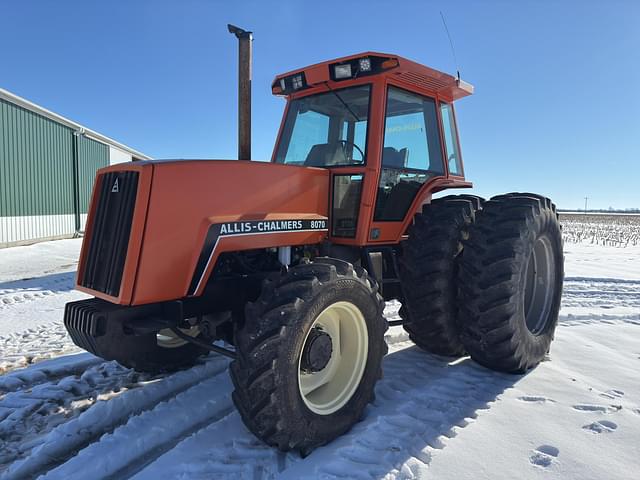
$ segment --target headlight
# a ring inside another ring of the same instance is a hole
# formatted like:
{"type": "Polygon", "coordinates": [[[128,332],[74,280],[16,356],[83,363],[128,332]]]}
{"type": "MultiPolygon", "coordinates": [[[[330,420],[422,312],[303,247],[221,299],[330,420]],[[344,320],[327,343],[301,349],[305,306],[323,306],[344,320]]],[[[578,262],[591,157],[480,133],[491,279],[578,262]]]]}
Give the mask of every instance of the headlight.
{"type": "Polygon", "coordinates": [[[379,73],[386,69],[393,68],[398,66],[398,59],[391,57],[384,57],[372,55],[362,57],[344,60],[339,63],[329,65],[330,78],[334,81],[347,80],[375,74],[379,73]]]}

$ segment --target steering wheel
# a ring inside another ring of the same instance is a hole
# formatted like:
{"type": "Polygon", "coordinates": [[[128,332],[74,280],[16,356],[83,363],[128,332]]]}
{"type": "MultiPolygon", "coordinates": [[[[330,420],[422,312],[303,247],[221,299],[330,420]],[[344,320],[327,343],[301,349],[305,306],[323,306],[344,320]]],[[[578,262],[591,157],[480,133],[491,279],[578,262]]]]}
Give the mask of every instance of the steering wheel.
{"type": "MultiPolygon", "coordinates": [[[[357,150],[358,150],[361,155],[361,160],[360,158],[359,162],[364,162],[365,155],[364,153],[359,146],[354,143],[347,140],[338,140],[338,141],[342,146],[342,148],[345,153],[345,157],[347,157],[346,152],[347,152],[347,148],[345,148],[349,145],[353,146],[357,150]]],[[[353,157],[351,157],[350,161],[354,161],[353,157]]]]}

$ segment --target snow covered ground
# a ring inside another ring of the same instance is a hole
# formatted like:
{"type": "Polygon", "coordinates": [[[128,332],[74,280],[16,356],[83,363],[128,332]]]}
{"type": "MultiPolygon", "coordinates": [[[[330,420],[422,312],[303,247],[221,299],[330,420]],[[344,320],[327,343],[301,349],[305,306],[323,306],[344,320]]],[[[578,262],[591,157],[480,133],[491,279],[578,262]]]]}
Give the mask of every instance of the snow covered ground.
{"type": "MultiPolygon", "coordinates": [[[[447,478],[454,479],[507,478],[636,479],[640,442],[640,247],[617,248],[592,245],[566,245],[566,277],[560,323],[549,359],[524,377],[490,372],[466,358],[454,361],[430,355],[413,346],[399,326],[388,330],[389,354],[384,360],[385,376],[377,385],[377,399],[369,408],[365,418],[343,437],[303,459],[295,454],[282,454],[264,446],[245,429],[230,400],[232,386],[226,371],[228,360],[211,354],[191,370],[156,376],[140,374],[82,352],[71,343],[61,323],[64,303],[85,297],[71,289],[80,240],[68,240],[0,250],[0,478],[118,478],[156,479],[171,478],[447,478]]],[[[386,312],[390,320],[397,317],[398,303],[389,303],[386,312]]]]}

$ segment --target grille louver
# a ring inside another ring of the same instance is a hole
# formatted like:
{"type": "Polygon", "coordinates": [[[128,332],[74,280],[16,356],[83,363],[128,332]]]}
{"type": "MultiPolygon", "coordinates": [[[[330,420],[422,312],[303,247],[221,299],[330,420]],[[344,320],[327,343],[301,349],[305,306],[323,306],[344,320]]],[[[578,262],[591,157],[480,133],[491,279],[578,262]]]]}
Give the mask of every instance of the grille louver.
{"type": "Polygon", "coordinates": [[[105,334],[104,323],[104,319],[100,317],[99,300],[93,299],[84,301],[68,303],[65,308],[64,323],[66,328],[75,344],[83,348],[96,355],[100,355],[94,338],[105,334]]]}
{"type": "Polygon", "coordinates": [[[127,254],[138,185],[138,172],[126,171],[104,173],[100,183],[97,208],[95,210],[85,267],[80,285],[115,297],[119,295],[125,261],[127,254]]]}

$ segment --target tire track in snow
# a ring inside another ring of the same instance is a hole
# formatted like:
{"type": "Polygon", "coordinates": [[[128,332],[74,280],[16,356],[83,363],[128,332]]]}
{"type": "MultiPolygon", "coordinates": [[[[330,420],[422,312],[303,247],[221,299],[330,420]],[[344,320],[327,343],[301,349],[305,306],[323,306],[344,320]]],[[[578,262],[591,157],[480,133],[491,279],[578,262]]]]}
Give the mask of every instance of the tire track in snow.
{"type": "Polygon", "coordinates": [[[565,293],[571,296],[586,296],[593,297],[617,295],[619,298],[640,296],[640,281],[617,279],[579,278],[565,278],[563,286],[563,297],[565,293]]]}
{"type": "Polygon", "coordinates": [[[0,464],[6,464],[27,456],[31,450],[42,444],[47,434],[58,426],[73,419],[89,408],[101,398],[115,396],[129,389],[138,387],[140,381],[147,380],[144,376],[120,366],[114,362],[106,362],[89,368],[82,374],[67,376],[59,380],[54,379],[5,394],[0,401],[0,436],[3,446],[0,456],[0,464]]]}
{"type": "MultiPolygon", "coordinates": [[[[138,472],[166,453],[190,435],[226,419],[229,414],[235,413],[235,408],[231,400],[232,385],[224,367],[222,372],[215,376],[192,386],[170,399],[159,403],[152,408],[132,417],[125,423],[99,438],[95,443],[89,443],[68,461],[47,472],[44,478],[78,478],[86,476],[104,478],[126,478],[138,472]],[[130,439],[135,438],[136,448],[131,450],[130,439]]],[[[274,456],[275,465],[281,465],[278,459],[282,454],[262,444],[251,436],[246,443],[258,451],[265,449],[268,457],[274,456]]],[[[404,332],[396,328],[386,337],[393,351],[394,346],[406,342],[404,332]]],[[[223,461],[227,463],[225,470],[230,467],[228,458],[236,458],[240,465],[246,464],[245,451],[238,454],[225,455],[223,461]]],[[[163,382],[172,381],[168,376],[163,382]]]]}
{"type": "Polygon", "coordinates": [[[580,307],[608,309],[626,307],[640,312],[640,282],[636,283],[629,281],[620,281],[583,278],[579,280],[571,280],[565,279],[563,293],[562,305],[564,308],[573,307],[580,307]]]}
{"type": "Polygon", "coordinates": [[[632,280],[582,277],[567,277],[564,282],[562,302],[559,321],[559,325],[568,326],[594,323],[617,324],[615,323],[640,324],[640,281],[632,280]]]}
{"type": "Polygon", "coordinates": [[[17,370],[6,374],[0,377],[0,400],[5,394],[19,390],[24,390],[46,382],[51,382],[67,376],[79,375],[90,367],[105,361],[88,353],[79,353],[81,354],[63,356],[43,362],[26,369],[17,370]]]}
{"type": "Polygon", "coordinates": [[[226,370],[193,386],[172,398],[158,404],[153,408],[130,418],[128,422],[88,446],[62,465],[44,475],[43,479],[102,478],[128,478],[158,457],[170,450],[177,444],[193,433],[223,418],[234,410],[230,395],[231,383],[226,370]],[[131,448],[131,438],[135,438],[136,449],[131,448]]]}
{"type": "Polygon", "coordinates": [[[75,279],[75,271],[70,272],[59,273],[43,277],[7,282],[0,284],[0,310],[4,309],[27,302],[37,301],[68,292],[74,289],[75,279]]]}
{"type": "Polygon", "coordinates": [[[597,314],[561,314],[557,325],[567,327],[589,324],[595,324],[599,323],[611,325],[622,324],[640,325],[640,314],[634,315],[619,315],[597,314]]]}
{"type": "Polygon", "coordinates": [[[589,277],[575,276],[573,277],[565,277],[564,279],[565,283],[570,282],[585,282],[583,283],[595,282],[607,284],[614,284],[637,285],[640,289],[640,280],[628,279],[615,278],[601,277],[589,277]]]}
{"type": "Polygon", "coordinates": [[[0,374],[5,374],[10,371],[26,367],[36,362],[69,353],[83,351],[72,342],[61,320],[37,326],[22,331],[0,336],[0,374]]]}
{"type": "MultiPolygon", "coordinates": [[[[40,435],[37,444],[32,447],[25,457],[13,462],[3,473],[2,479],[33,478],[63,463],[73,456],[76,452],[85,448],[106,433],[112,432],[118,427],[128,422],[131,417],[154,408],[158,404],[190,388],[206,379],[225,371],[228,362],[224,358],[211,356],[206,362],[190,369],[167,376],[149,377],[143,381],[138,380],[126,390],[114,391],[107,391],[83,412],[49,430],[44,436],[40,435]]],[[[115,365],[122,370],[121,375],[142,375],[111,362],[105,363],[115,365]]],[[[72,377],[67,377],[59,383],[70,382],[72,377]]],[[[21,447],[26,445],[22,440],[21,447]]]]}

